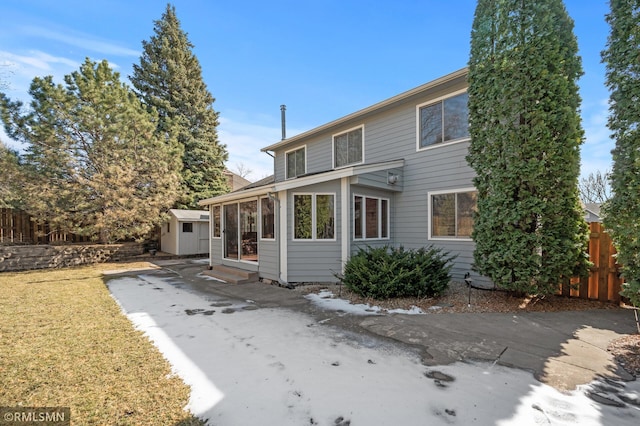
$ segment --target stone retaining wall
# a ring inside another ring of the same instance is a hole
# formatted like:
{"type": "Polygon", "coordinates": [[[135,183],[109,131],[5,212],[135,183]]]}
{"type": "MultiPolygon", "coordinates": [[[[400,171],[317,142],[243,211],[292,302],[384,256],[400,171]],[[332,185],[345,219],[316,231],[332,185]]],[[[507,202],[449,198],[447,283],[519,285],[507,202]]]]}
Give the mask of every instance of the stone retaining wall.
{"type": "Polygon", "coordinates": [[[106,245],[96,244],[39,245],[18,245],[0,246],[0,272],[67,267],[111,261],[118,261],[135,256],[144,254],[144,245],[136,243],[124,243],[122,244],[110,244],[106,245]]]}

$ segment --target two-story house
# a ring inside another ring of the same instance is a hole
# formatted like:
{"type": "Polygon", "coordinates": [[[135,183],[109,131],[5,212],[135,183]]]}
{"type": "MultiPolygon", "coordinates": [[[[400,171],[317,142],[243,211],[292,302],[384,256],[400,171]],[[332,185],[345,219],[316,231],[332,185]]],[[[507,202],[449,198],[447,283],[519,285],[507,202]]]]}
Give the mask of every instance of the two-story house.
{"type": "Polygon", "coordinates": [[[254,272],[263,278],[285,283],[314,282],[334,282],[352,253],[359,247],[387,245],[415,248],[433,245],[458,255],[452,273],[455,278],[461,278],[471,267],[474,244],[470,237],[477,196],[472,181],[474,173],[465,160],[469,144],[466,69],[465,68],[303,133],[283,140],[261,149],[275,157],[274,177],[238,191],[201,201],[200,204],[209,208],[211,220],[210,266],[223,265],[254,272]]]}

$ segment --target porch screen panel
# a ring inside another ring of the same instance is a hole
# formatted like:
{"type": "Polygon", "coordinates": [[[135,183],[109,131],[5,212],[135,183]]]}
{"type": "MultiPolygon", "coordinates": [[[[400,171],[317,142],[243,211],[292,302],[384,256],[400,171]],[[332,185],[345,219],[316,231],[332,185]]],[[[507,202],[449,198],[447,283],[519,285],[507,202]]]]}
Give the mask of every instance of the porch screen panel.
{"type": "Polygon", "coordinates": [[[249,201],[247,202],[240,203],[240,226],[241,246],[240,259],[248,261],[258,261],[257,223],[257,201],[249,201]]]}
{"type": "Polygon", "coordinates": [[[261,216],[262,220],[261,223],[262,229],[261,234],[261,238],[266,239],[271,239],[275,238],[275,224],[274,205],[274,201],[269,198],[261,198],[261,216]]]}

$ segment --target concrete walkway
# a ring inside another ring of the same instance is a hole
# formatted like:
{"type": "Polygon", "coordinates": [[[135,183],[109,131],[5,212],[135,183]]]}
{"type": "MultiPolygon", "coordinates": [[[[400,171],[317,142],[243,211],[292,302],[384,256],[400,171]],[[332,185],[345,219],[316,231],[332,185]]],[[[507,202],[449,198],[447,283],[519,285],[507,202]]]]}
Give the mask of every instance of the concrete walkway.
{"type": "Polygon", "coordinates": [[[157,273],[172,274],[194,292],[244,300],[251,299],[260,308],[281,308],[304,312],[314,316],[324,324],[395,341],[419,351],[425,365],[439,365],[468,360],[482,360],[531,371],[537,379],[560,390],[573,390],[577,385],[586,384],[599,377],[628,381],[635,379],[617,366],[607,348],[609,342],[623,335],[636,333],[635,320],[632,311],[621,309],[536,313],[472,313],[411,315],[395,314],[360,316],[322,310],[305,299],[300,292],[262,283],[230,284],[205,278],[202,273],[207,265],[193,260],[170,260],[154,262],[160,269],[157,273]]]}

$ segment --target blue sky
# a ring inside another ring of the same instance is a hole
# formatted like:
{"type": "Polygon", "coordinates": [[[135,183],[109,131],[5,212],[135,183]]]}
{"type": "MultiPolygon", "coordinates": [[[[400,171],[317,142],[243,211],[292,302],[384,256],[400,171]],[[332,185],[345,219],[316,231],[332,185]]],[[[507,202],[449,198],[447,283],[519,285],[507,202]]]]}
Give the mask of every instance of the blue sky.
{"type": "MultiPolygon", "coordinates": [[[[272,158],[258,150],[280,140],[280,104],[287,104],[287,137],[302,132],[361,109],[466,66],[468,61],[470,32],[476,0],[396,0],[384,2],[353,0],[274,0],[270,1],[174,0],[176,12],[201,64],[204,80],[216,100],[214,107],[220,114],[219,136],[230,152],[228,167],[233,170],[240,164],[254,171],[248,178],[256,180],[272,173],[272,158]]],[[[160,19],[168,2],[162,0],[3,0],[0,6],[0,80],[9,86],[3,90],[10,98],[28,101],[28,86],[35,76],[53,75],[56,82],[62,83],[64,75],[76,70],[87,56],[96,61],[107,59],[126,82],[141,54],[141,42],[153,36],[153,21],[160,19]]],[[[564,0],[574,22],[585,74],[580,80],[583,124],[587,139],[582,148],[582,175],[610,168],[613,143],[606,128],[608,91],[604,85],[605,67],[600,62],[600,52],[604,49],[609,29],[603,18],[608,10],[608,0],[564,0]]],[[[0,139],[14,148],[21,148],[0,131],[0,139]]]]}

